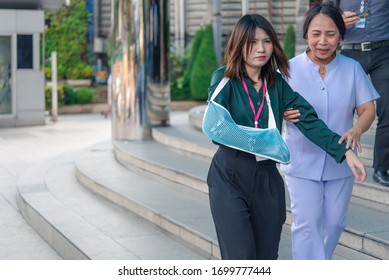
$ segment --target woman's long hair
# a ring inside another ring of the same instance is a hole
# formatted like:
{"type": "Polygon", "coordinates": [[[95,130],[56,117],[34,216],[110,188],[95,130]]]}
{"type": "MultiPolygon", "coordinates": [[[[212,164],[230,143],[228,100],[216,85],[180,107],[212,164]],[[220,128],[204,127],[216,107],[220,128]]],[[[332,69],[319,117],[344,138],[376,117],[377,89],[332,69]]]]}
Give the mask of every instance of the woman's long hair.
{"type": "Polygon", "coordinates": [[[257,14],[252,14],[243,16],[240,18],[234,27],[230,36],[226,47],[224,59],[225,59],[226,67],[225,76],[234,79],[240,79],[243,77],[244,67],[244,59],[243,52],[249,53],[252,47],[252,43],[255,39],[256,29],[260,28],[264,30],[270,38],[273,45],[273,54],[267,63],[262,67],[260,79],[266,79],[269,86],[272,86],[275,81],[275,72],[278,68],[280,72],[284,77],[289,77],[289,68],[288,59],[283,50],[279,42],[274,29],[268,20],[262,16],[257,14]]]}

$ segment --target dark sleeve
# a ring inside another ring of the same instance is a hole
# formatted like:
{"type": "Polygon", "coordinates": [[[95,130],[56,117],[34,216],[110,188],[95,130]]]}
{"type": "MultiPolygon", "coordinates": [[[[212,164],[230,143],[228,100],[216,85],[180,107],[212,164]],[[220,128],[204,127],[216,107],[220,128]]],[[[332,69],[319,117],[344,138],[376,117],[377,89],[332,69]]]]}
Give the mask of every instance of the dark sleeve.
{"type": "MultiPolygon", "coordinates": [[[[214,100],[219,104],[221,105],[229,111],[230,111],[230,98],[231,88],[230,81],[228,81],[226,85],[222,88],[218,95],[214,100]]],[[[216,70],[212,75],[210,86],[208,90],[208,99],[209,101],[211,97],[221,80],[223,79],[225,70],[225,66],[223,66],[216,70]]]]}
{"type": "Polygon", "coordinates": [[[293,91],[287,82],[283,79],[282,87],[284,111],[287,108],[298,109],[301,115],[298,122],[294,124],[303,134],[306,137],[311,141],[324,150],[339,163],[345,159],[346,147],[346,143],[338,144],[338,142],[341,136],[329,129],[325,123],[319,118],[314,108],[298,93],[293,91]]]}

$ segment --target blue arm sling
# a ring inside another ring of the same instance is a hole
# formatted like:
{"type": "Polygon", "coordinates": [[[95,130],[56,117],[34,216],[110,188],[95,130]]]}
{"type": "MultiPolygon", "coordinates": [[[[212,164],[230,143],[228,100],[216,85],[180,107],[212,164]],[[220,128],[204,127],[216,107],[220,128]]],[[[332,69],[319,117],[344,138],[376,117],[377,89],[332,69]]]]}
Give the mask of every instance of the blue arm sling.
{"type": "Polygon", "coordinates": [[[220,82],[211,97],[204,114],[202,125],[203,132],[211,139],[220,144],[239,150],[253,154],[260,158],[270,159],[283,164],[288,164],[290,161],[290,154],[287,146],[277,129],[272,109],[268,92],[266,92],[266,100],[268,107],[269,115],[268,128],[264,129],[237,125],[231,116],[229,111],[221,105],[214,101],[216,97],[222,89],[228,83],[229,78],[224,77],[220,82]]]}

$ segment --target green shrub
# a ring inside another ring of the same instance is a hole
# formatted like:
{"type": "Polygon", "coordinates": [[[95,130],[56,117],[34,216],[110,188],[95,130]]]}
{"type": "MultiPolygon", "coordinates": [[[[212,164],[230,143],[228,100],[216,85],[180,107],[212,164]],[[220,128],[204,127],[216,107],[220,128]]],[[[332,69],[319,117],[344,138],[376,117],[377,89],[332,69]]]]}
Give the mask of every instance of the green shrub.
{"type": "MultiPolygon", "coordinates": [[[[64,105],[85,104],[92,104],[93,100],[96,95],[96,89],[87,87],[80,87],[75,89],[71,86],[65,85],[60,85],[57,87],[58,97],[58,108],[64,105]]],[[[45,86],[45,106],[46,110],[51,110],[52,106],[52,97],[51,86],[45,86]]]]}
{"type": "Polygon", "coordinates": [[[194,61],[192,59],[192,67],[191,72],[190,83],[191,97],[195,100],[206,100],[208,97],[208,90],[212,73],[217,69],[216,55],[214,49],[213,34],[212,27],[210,24],[205,27],[198,52],[194,61]]]}
{"type": "Polygon", "coordinates": [[[204,32],[205,29],[201,27],[196,32],[192,40],[191,45],[184,50],[184,55],[172,48],[171,52],[171,69],[170,73],[171,97],[172,100],[189,100],[193,99],[190,93],[190,86],[191,72],[194,62],[196,59],[204,32]]]}
{"type": "Polygon", "coordinates": [[[186,100],[190,99],[190,89],[189,85],[190,79],[190,51],[188,48],[184,50],[184,54],[182,55],[174,50],[170,52],[171,56],[171,69],[170,74],[171,96],[171,100],[186,100]]]}
{"type": "MultiPolygon", "coordinates": [[[[50,86],[45,86],[45,109],[47,110],[51,110],[52,108],[52,87],[50,86]]],[[[64,93],[63,86],[59,85],[58,87],[57,85],[57,93],[58,107],[60,107],[64,105],[64,93]]]]}
{"type": "Polygon", "coordinates": [[[90,79],[93,75],[94,71],[92,66],[87,65],[83,64],[78,64],[78,65],[70,69],[69,73],[68,78],[73,79],[90,79]]]}
{"type": "Polygon", "coordinates": [[[50,80],[51,78],[51,74],[52,70],[51,72],[51,67],[45,67],[44,71],[45,69],[45,76],[46,80],[50,80]]]}
{"type": "Polygon", "coordinates": [[[96,90],[92,88],[82,87],[75,89],[75,94],[76,104],[89,104],[93,103],[93,100],[96,94],[96,90]]]}
{"type": "Polygon", "coordinates": [[[63,86],[64,96],[64,104],[66,105],[70,105],[77,104],[77,101],[76,94],[73,87],[66,85],[63,86]]]}
{"type": "Polygon", "coordinates": [[[192,62],[191,66],[193,67],[193,65],[196,60],[200,47],[203,36],[204,37],[205,29],[206,28],[200,27],[196,32],[192,40],[191,45],[191,62],[192,62]]]}
{"type": "MultiPolygon", "coordinates": [[[[65,79],[66,75],[65,74],[65,70],[63,66],[62,65],[58,65],[57,68],[57,80],[61,80],[65,79]]],[[[51,80],[52,71],[51,67],[52,66],[48,67],[49,66],[45,67],[45,76],[46,80],[51,80]]]]}
{"type": "Polygon", "coordinates": [[[294,57],[295,55],[295,51],[296,39],[295,30],[293,26],[291,25],[289,25],[284,38],[284,51],[287,56],[289,59],[294,57]]]}

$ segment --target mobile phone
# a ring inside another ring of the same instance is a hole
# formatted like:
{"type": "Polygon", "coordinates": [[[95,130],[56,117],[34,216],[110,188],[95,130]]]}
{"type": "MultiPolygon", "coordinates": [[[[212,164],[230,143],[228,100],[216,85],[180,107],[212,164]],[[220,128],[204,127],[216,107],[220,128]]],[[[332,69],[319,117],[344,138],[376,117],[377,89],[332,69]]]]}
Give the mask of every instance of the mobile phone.
{"type": "Polygon", "coordinates": [[[368,11],[361,13],[357,14],[357,16],[361,18],[365,18],[371,15],[370,11],[368,11]]]}

